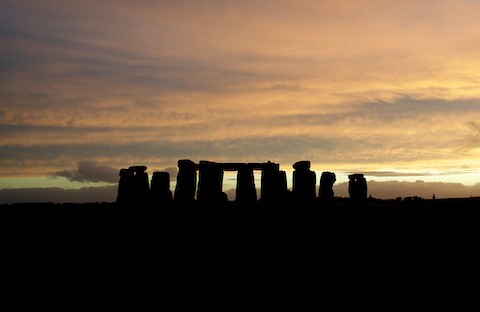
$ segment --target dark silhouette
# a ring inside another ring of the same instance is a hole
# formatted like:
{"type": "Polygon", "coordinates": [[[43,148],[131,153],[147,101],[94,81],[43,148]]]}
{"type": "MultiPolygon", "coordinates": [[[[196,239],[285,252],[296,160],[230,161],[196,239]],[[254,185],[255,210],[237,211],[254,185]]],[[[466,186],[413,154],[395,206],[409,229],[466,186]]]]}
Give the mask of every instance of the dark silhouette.
{"type": "MultiPolygon", "coordinates": [[[[299,161],[293,164],[293,198],[287,188],[287,179],[285,171],[280,171],[278,164],[269,161],[265,163],[219,163],[203,160],[196,164],[192,161],[187,159],[178,160],[178,167],[177,182],[173,199],[170,189],[170,178],[168,172],[155,172],[152,177],[150,190],[146,166],[133,166],[126,169],[121,169],[118,190],[117,202],[130,204],[135,203],[148,203],[154,207],[168,207],[172,206],[181,207],[224,208],[228,206],[228,198],[222,189],[224,171],[237,171],[237,182],[235,206],[243,208],[266,207],[276,207],[297,201],[305,206],[316,206],[319,201],[321,206],[333,206],[333,185],[335,181],[335,174],[330,172],[323,172],[318,201],[315,194],[316,176],[315,172],[310,170],[310,161],[299,161]],[[253,170],[261,170],[261,177],[260,200],[257,201],[253,170]],[[199,174],[198,190],[197,188],[197,170],[199,174]]],[[[353,175],[349,177],[364,186],[366,195],[366,183],[362,175],[353,175]]],[[[363,187],[353,186],[355,190],[352,198],[362,198],[359,192],[363,187]]]]}
{"type": "Polygon", "coordinates": [[[239,207],[256,207],[257,197],[256,190],[254,180],[253,169],[246,164],[240,164],[238,168],[237,178],[236,197],[236,202],[239,207]]]}
{"type": "Polygon", "coordinates": [[[310,161],[299,161],[292,165],[295,170],[293,173],[293,193],[296,199],[303,201],[310,201],[314,199],[316,195],[315,194],[316,176],[315,172],[310,170],[310,161]]]}
{"type": "Polygon", "coordinates": [[[120,177],[118,192],[117,201],[121,203],[129,203],[136,202],[143,203],[148,201],[149,187],[148,174],[145,172],[147,168],[146,166],[132,166],[127,169],[121,169],[119,173],[120,177]]]}
{"type": "Polygon", "coordinates": [[[148,174],[145,172],[147,168],[146,166],[130,166],[129,170],[133,171],[133,186],[134,190],[133,197],[134,195],[134,200],[140,203],[144,203],[142,202],[148,201],[149,189],[149,183],[148,174]]]}
{"type": "Polygon", "coordinates": [[[355,203],[362,203],[366,200],[367,196],[367,184],[363,174],[353,174],[348,176],[349,178],[349,186],[348,190],[350,197],[351,201],[355,203]]]}
{"type": "Polygon", "coordinates": [[[263,205],[268,206],[274,205],[278,201],[278,196],[282,187],[280,184],[281,179],[281,175],[279,169],[279,165],[275,163],[268,161],[267,163],[263,163],[261,167],[262,168],[261,179],[261,200],[263,205]]]}
{"type": "Polygon", "coordinates": [[[152,176],[150,195],[150,199],[152,203],[157,206],[170,206],[172,202],[172,193],[170,189],[170,176],[168,172],[154,172],[152,176]]]}
{"type": "Polygon", "coordinates": [[[201,207],[218,208],[226,206],[226,195],[222,192],[223,182],[223,168],[222,164],[208,161],[200,161],[199,166],[199,180],[197,196],[197,201],[201,207]]]}
{"type": "Polygon", "coordinates": [[[329,207],[333,205],[334,197],[334,195],[333,186],[336,180],[336,176],[335,173],[331,172],[323,172],[321,176],[320,182],[319,193],[320,202],[325,206],[329,207]]]}
{"type": "MultiPolygon", "coordinates": [[[[384,285],[386,278],[396,282],[399,276],[420,268],[422,277],[430,267],[432,284],[449,277],[447,268],[452,268],[452,276],[471,276],[478,263],[476,247],[479,241],[480,198],[454,199],[426,199],[414,197],[394,200],[367,199],[367,183],[363,174],[349,175],[350,199],[334,197],[335,173],[323,171],[317,198],[314,197],[315,177],[306,161],[295,163],[295,193],[288,194],[286,175],[276,163],[218,163],[203,161],[197,164],[189,160],[180,160],[175,198],[171,201],[170,178],[167,172],[153,172],[150,191],[145,166],[136,166],[120,170],[117,203],[57,204],[53,203],[0,205],[2,228],[11,241],[22,239],[26,242],[38,242],[43,249],[45,242],[60,241],[61,246],[74,246],[76,241],[88,249],[100,242],[93,259],[98,260],[98,252],[109,253],[115,246],[122,252],[109,265],[127,255],[126,247],[135,246],[136,251],[130,253],[142,261],[151,258],[158,267],[158,259],[162,259],[162,277],[174,267],[174,279],[178,281],[178,272],[189,269],[210,273],[207,264],[236,281],[231,272],[239,270],[240,274],[256,268],[263,273],[271,268],[273,283],[288,276],[286,269],[291,268],[294,275],[313,277],[327,288],[331,287],[332,281],[341,283],[334,289],[341,289],[341,298],[354,296],[375,271],[382,277],[379,284],[391,298],[396,294],[384,285]],[[238,171],[236,200],[228,203],[222,190],[223,170],[238,171]],[[261,198],[257,201],[253,176],[254,169],[262,172],[261,198]],[[353,280],[357,282],[350,292],[342,288],[353,280]],[[139,250],[155,252],[155,256],[139,256],[139,250]],[[327,272],[334,272],[331,280],[325,279],[327,272]],[[200,178],[198,190],[196,186],[197,170],[200,178]],[[447,254],[454,255],[454,259],[445,260],[447,254]],[[198,201],[193,200],[198,191],[198,201]],[[335,203],[335,209],[322,209],[331,207],[335,203]],[[264,265],[252,260],[259,259],[264,265]]],[[[478,300],[478,292],[458,279],[450,283],[460,291],[464,298],[474,294],[478,300]]],[[[434,290],[436,295],[446,293],[445,282],[434,290]]],[[[424,296],[425,284],[421,283],[418,294],[424,296]]],[[[406,292],[398,292],[401,301],[405,299],[406,292]]],[[[27,250],[24,243],[20,243],[18,249],[27,250]]],[[[412,276],[406,276],[407,283],[413,281],[412,276]]],[[[379,300],[376,292],[372,300],[379,300]]]]}
{"type": "Polygon", "coordinates": [[[197,174],[196,169],[196,165],[192,160],[183,159],[178,161],[178,167],[177,182],[175,190],[174,198],[176,202],[182,206],[189,206],[193,205],[196,190],[197,174]]]}
{"type": "MultiPolygon", "coordinates": [[[[283,287],[289,276],[307,276],[309,281],[293,281],[292,285],[311,285],[310,280],[316,280],[328,289],[338,290],[340,299],[356,300],[365,280],[371,280],[375,272],[382,277],[377,282],[384,291],[381,295],[395,302],[405,299],[406,291],[396,293],[384,283],[386,279],[396,282],[407,273],[420,269],[422,274],[411,274],[405,278],[409,289],[416,286],[412,282],[416,275],[424,276],[430,267],[432,284],[445,280],[449,273],[446,268],[451,268],[452,276],[471,276],[478,263],[476,248],[480,237],[480,231],[478,226],[480,198],[454,200],[414,198],[402,200],[390,200],[367,199],[367,183],[363,174],[349,175],[349,198],[334,198],[335,173],[323,171],[316,199],[315,194],[316,177],[307,160],[294,163],[293,192],[288,194],[286,173],[275,163],[217,163],[204,160],[197,164],[187,159],[180,160],[174,199],[170,190],[170,175],[165,172],[153,172],[150,190],[146,166],[135,166],[120,170],[117,203],[8,205],[0,207],[2,228],[11,238],[22,239],[26,242],[38,242],[42,249],[46,242],[59,241],[61,246],[84,246],[87,251],[100,242],[90,258],[99,261],[99,253],[109,254],[115,248],[121,251],[108,264],[115,263],[130,254],[139,259],[143,265],[145,260],[152,259],[156,269],[161,259],[162,283],[168,283],[168,272],[174,272],[170,280],[179,281],[179,272],[187,271],[181,282],[195,280],[195,273],[206,272],[205,278],[199,278],[200,283],[216,271],[234,281],[238,280],[232,271],[242,275],[251,272],[283,287]],[[237,187],[235,201],[228,202],[222,190],[223,171],[237,171],[237,187]],[[262,170],[261,197],[257,202],[253,170],[262,170]],[[454,255],[454,260],[445,260],[447,254],[454,255]],[[153,252],[145,257],[140,251],[153,252]],[[135,246],[135,252],[128,251],[129,246],[135,246]],[[352,282],[351,291],[344,288],[352,282]],[[199,181],[197,190],[197,170],[199,181]]],[[[452,284],[464,299],[473,296],[478,300],[478,291],[457,279],[452,282],[445,282],[433,290],[436,296],[448,293],[447,299],[452,297],[448,284],[452,284]]],[[[379,293],[367,289],[372,301],[378,301],[379,293]]],[[[425,296],[425,281],[415,293],[425,296]]],[[[28,250],[22,242],[17,249],[28,250]]],[[[129,262],[125,267],[140,268],[129,262]]],[[[5,252],[10,256],[16,252],[5,252]]]]}
{"type": "Polygon", "coordinates": [[[287,181],[286,172],[282,170],[280,170],[278,174],[279,191],[277,196],[278,200],[279,201],[283,201],[287,199],[288,197],[287,181]]]}
{"type": "Polygon", "coordinates": [[[124,168],[120,170],[119,175],[120,176],[118,188],[117,202],[122,203],[126,203],[131,202],[133,196],[132,192],[133,188],[133,172],[132,172],[128,169],[124,168]]]}

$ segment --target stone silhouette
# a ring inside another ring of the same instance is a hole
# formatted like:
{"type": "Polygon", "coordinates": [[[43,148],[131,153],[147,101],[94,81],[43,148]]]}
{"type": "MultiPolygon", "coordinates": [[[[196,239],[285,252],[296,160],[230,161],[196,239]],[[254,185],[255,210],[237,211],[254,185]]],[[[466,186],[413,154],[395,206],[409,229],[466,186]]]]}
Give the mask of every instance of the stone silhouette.
{"type": "Polygon", "coordinates": [[[350,199],[355,203],[361,203],[365,201],[367,197],[367,184],[363,174],[353,174],[348,176],[349,178],[349,185],[348,192],[349,190],[350,199]]]}
{"type": "Polygon", "coordinates": [[[131,170],[123,168],[119,172],[119,176],[120,176],[118,188],[117,202],[122,203],[128,203],[132,201],[133,199],[133,173],[131,170]]]}
{"type": "MultiPolygon", "coordinates": [[[[222,191],[224,171],[237,171],[236,207],[248,208],[257,207],[260,202],[259,207],[274,207],[293,200],[298,201],[301,205],[314,203],[316,196],[316,173],[310,170],[310,161],[299,161],[293,164],[293,198],[287,188],[287,179],[285,171],[279,171],[280,165],[272,162],[260,163],[219,163],[202,160],[197,164],[187,159],[180,159],[178,163],[177,181],[173,198],[170,189],[170,177],[168,172],[154,172],[152,176],[151,188],[149,188],[148,174],[146,172],[147,166],[132,166],[127,169],[121,169],[119,173],[120,177],[118,189],[117,202],[133,204],[150,202],[153,207],[168,207],[173,204],[177,207],[192,207],[217,208],[226,207],[228,203],[227,195],[222,191]],[[261,195],[258,203],[253,171],[261,170],[261,195]],[[198,188],[197,187],[197,170],[199,175],[198,188]]],[[[335,174],[331,172],[323,172],[319,190],[319,197],[321,202],[326,205],[333,205],[333,185],[335,181],[335,174]]],[[[366,198],[366,182],[361,174],[349,176],[350,180],[349,189],[351,198],[357,201],[366,198]]]]}
{"type": "Polygon", "coordinates": [[[275,202],[277,198],[280,187],[279,182],[280,176],[279,169],[279,165],[275,163],[269,162],[262,164],[262,172],[261,181],[262,185],[261,190],[261,198],[264,203],[268,205],[275,202]]]}
{"type": "Polygon", "coordinates": [[[168,172],[154,172],[152,176],[151,186],[150,193],[150,199],[152,204],[162,206],[170,206],[172,199],[172,193],[170,189],[170,176],[168,172]]]}
{"type": "Polygon", "coordinates": [[[278,200],[282,201],[286,199],[288,194],[287,183],[286,172],[282,170],[281,169],[278,173],[278,184],[279,182],[278,190],[278,194],[277,196],[278,200]]]}
{"type": "Polygon", "coordinates": [[[192,161],[187,159],[183,159],[178,161],[178,165],[177,182],[175,190],[174,198],[177,203],[185,205],[189,205],[193,204],[195,196],[197,179],[196,164],[192,161]]]}
{"type": "Polygon", "coordinates": [[[315,194],[316,176],[315,172],[310,170],[310,161],[299,161],[292,165],[295,170],[293,173],[293,194],[297,200],[313,200],[316,196],[315,194]]]}
{"type": "Polygon", "coordinates": [[[236,198],[236,202],[238,206],[243,207],[255,207],[257,200],[256,190],[254,180],[253,169],[246,164],[240,164],[238,168],[237,177],[236,198]]]}
{"type": "Polygon", "coordinates": [[[132,166],[127,169],[121,169],[119,173],[120,177],[119,185],[118,189],[117,202],[124,203],[144,203],[148,201],[149,187],[148,174],[145,172],[147,168],[146,166],[132,166]]]}
{"type": "Polygon", "coordinates": [[[129,170],[133,171],[133,189],[134,189],[133,193],[134,201],[138,203],[144,203],[148,201],[149,189],[149,180],[148,175],[146,172],[147,166],[130,166],[129,170]]]}
{"type": "Polygon", "coordinates": [[[333,186],[336,180],[336,176],[335,173],[331,172],[322,172],[319,189],[319,198],[322,204],[326,206],[330,206],[333,205],[334,197],[334,195],[333,186]]]}
{"type": "Polygon", "coordinates": [[[226,199],[226,195],[222,192],[223,182],[223,164],[207,161],[200,161],[199,166],[199,182],[197,195],[197,199],[200,206],[207,207],[216,207],[224,205],[226,199]]]}

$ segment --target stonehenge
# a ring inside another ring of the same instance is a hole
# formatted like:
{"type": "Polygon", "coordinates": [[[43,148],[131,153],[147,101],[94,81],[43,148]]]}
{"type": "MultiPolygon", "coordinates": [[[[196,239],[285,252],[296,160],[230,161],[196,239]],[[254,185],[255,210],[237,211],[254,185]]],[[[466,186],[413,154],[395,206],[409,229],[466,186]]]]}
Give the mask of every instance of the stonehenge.
{"type": "MultiPolygon", "coordinates": [[[[227,206],[228,202],[227,196],[223,191],[223,180],[225,171],[237,171],[237,177],[234,202],[237,207],[247,208],[259,205],[266,207],[274,206],[282,203],[286,200],[293,200],[303,203],[312,203],[316,201],[325,207],[333,206],[334,196],[333,186],[336,180],[335,173],[326,171],[322,173],[317,198],[316,191],[316,173],[310,169],[310,161],[304,160],[294,163],[292,193],[287,188],[287,179],[285,171],[280,170],[279,164],[270,161],[262,163],[220,163],[202,160],[198,164],[188,159],[180,159],[178,163],[178,171],[174,195],[170,189],[170,176],[168,172],[153,172],[150,186],[145,166],[132,166],[127,169],[120,169],[117,202],[126,204],[149,203],[153,205],[169,207],[173,205],[185,207],[211,207],[222,208],[227,206]],[[260,198],[257,198],[257,191],[254,176],[254,170],[261,171],[260,198]]],[[[356,203],[364,201],[367,196],[367,184],[363,174],[353,174],[348,176],[349,180],[348,190],[351,200],[356,203]]]]}

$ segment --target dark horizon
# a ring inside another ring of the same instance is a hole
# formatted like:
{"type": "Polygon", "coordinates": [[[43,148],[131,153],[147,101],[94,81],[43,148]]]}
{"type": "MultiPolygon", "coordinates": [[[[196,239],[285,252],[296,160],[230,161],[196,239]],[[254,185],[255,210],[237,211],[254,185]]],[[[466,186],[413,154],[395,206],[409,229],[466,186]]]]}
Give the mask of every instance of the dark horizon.
{"type": "MultiPolygon", "coordinates": [[[[119,179],[118,170],[104,166],[99,168],[93,163],[87,163],[79,166],[78,170],[61,172],[57,173],[58,176],[64,176],[73,181],[79,181],[83,183],[89,180],[108,181],[105,186],[83,187],[79,189],[43,188],[9,189],[0,190],[0,204],[6,204],[36,202],[73,203],[106,202],[115,202],[118,194],[118,187],[119,179]]],[[[434,198],[438,199],[473,198],[480,194],[480,183],[470,187],[457,183],[429,183],[419,180],[415,182],[395,181],[375,181],[370,176],[365,176],[368,182],[367,196],[379,200],[409,200],[413,198],[427,200],[434,198]]],[[[228,201],[234,201],[237,195],[236,188],[238,168],[248,163],[218,163],[224,166],[224,177],[220,180],[222,191],[227,195],[228,201]]],[[[261,169],[262,163],[250,163],[254,181],[252,185],[258,199],[261,195],[261,169]]],[[[169,183],[172,193],[175,189],[178,168],[170,167],[163,170],[154,170],[151,177],[152,181],[147,177],[149,186],[153,180],[153,175],[160,173],[168,175],[169,183]]],[[[333,190],[337,198],[349,198],[348,182],[333,182],[333,190]]],[[[313,185],[315,196],[320,197],[320,180],[321,172],[309,170],[314,178],[313,185]]],[[[288,193],[294,192],[294,170],[285,175],[288,193]]],[[[198,172],[198,163],[195,168],[198,172]]],[[[368,171],[367,174],[375,174],[368,171]]],[[[142,170],[147,170],[147,166],[142,170]]],[[[384,174],[388,176],[389,172],[384,174]]],[[[195,191],[195,199],[197,195],[195,191]]]]}

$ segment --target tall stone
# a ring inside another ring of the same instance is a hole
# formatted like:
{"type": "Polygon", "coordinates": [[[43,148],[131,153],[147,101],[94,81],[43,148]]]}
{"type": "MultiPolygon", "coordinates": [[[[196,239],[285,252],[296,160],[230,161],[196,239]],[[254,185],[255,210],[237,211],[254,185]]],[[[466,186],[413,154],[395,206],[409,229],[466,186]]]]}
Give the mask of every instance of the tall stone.
{"type": "Polygon", "coordinates": [[[149,188],[149,182],[148,175],[146,171],[147,167],[145,166],[132,166],[128,168],[133,174],[133,191],[134,201],[140,203],[146,202],[148,200],[149,188]]]}
{"type": "Polygon", "coordinates": [[[223,191],[222,193],[223,181],[223,168],[222,164],[217,163],[208,161],[199,161],[199,184],[197,194],[197,200],[200,206],[207,208],[211,208],[221,206],[225,204],[224,201],[225,199],[223,191]]]}
{"type": "Polygon", "coordinates": [[[196,165],[193,161],[187,159],[183,159],[178,161],[178,169],[176,185],[174,197],[175,201],[181,205],[185,204],[190,206],[194,201],[196,189],[197,178],[196,165]]]}
{"type": "Polygon", "coordinates": [[[149,197],[149,187],[148,174],[145,172],[147,168],[146,166],[132,166],[127,169],[121,169],[119,173],[120,178],[119,181],[118,193],[117,198],[117,202],[122,203],[126,203],[133,204],[131,203],[143,204],[147,202],[149,197]]]}
{"type": "Polygon", "coordinates": [[[172,198],[172,193],[170,189],[170,176],[168,172],[154,172],[152,176],[151,187],[150,192],[150,196],[152,203],[162,206],[167,206],[171,204],[172,198]]]}
{"type": "Polygon", "coordinates": [[[292,165],[295,170],[293,173],[293,192],[295,197],[299,200],[313,200],[316,196],[315,194],[316,176],[315,172],[310,170],[310,161],[299,161],[292,165]]]}
{"type": "Polygon", "coordinates": [[[241,164],[238,169],[237,176],[236,198],[236,202],[238,206],[245,207],[253,207],[256,205],[257,199],[256,191],[255,187],[253,171],[247,164],[241,164]]]}
{"type": "Polygon", "coordinates": [[[363,174],[353,174],[348,176],[349,178],[349,191],[350,199],[355,203],[360,203],[364,201],[367,197],[367,184],[363,174]]]}
{"type": "Polygon", "coordinates": [[[283,200],[287,198],[288,190],[287,185],[287,181],[286,172],[282,170],[281,169],[278,173],[278,196],[279,200],[283,200]]]}
{"type": "Polygon", "coordinates": [[[333,186],[336,180],[336,177],[335,173],[331,172],[322,172],[321,179],[320,178],[319,196],[320,200],[324,205],[329,206],[333,205],[334,195],[333,186]]]}
{"type": "Polygon", "coordinates": [[[133,198],[133,178],[134,174],[133,171],[132,171],[128,169],[124,168],[119,171],[119,177],[120,175],[119,181],[117,199],[116,201],[119,203],[127,203],[132,202],[133,198]]]}
{"type": "Polygon", "coordinates": [[[275,163],[269,162],[262,164],[261,191],[261,197],[262,201],[266,204],[272,203],[276,201],[278,197],[279,183],[279,165],[275,163]]]}

